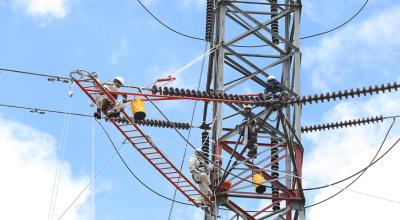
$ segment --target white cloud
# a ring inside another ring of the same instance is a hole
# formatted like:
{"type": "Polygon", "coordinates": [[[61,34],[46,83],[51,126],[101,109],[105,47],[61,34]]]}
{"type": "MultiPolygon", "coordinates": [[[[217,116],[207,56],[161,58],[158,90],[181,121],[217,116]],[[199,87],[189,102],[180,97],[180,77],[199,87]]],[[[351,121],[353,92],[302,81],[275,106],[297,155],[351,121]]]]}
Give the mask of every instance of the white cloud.
{"type": "Polygon", "coordinates": [[[12,0],[13,3],[16,7],[21,8],[30,16],[41,19],[47,19],[58,18],[58,19],[66,17],[69,11],[70,0],[12,0]]]}
{"type": "MultiPolygon", "coordinates": [[[[57,162],[55,155],[55,140],[50,135],[36,130],[23,124],[11,121],[5,120],[0,117],[0,160],[2,164],[0,167],[0,172],[2,176],[0,191],[0,205],[2,211],[0,213],[0,219],[46,219],[49,211],[52,186],[57,162]]],[[[70,203],[85,185],[88,181],[87,177],[74,177],[67,161],[61,161],[62,170],[54,218],[58,218],[61,213],[70,203]]],[[[65,216],[65,219],[88,219],[88,205],[86,202],[87,194],[84,194],[70,210],[65,216]]]]}
{"type": "MultiPolygon", "coordinates": [[[[364,126],[310,134],[304,136],[306,140],[310,141],[311,145],[306,147],[310,150],[304,161],[304,178],[329,183],[334,182],[350,175],[368,165],[383,139],[390,124],[390,120],[382,124],[364,126]]],[[[308,219],[312,220],[361,219],[390,219],[397,215],[394,210],[398,209],[400,204],[390,202],[351,192],[345,192],[331,200],[308,210],[308,219]]],[[[396,163],[400,160],[400,153],[399,146],[392,151],[383,159],[370,168],[350,189],[361,192],[393,200],[399,200],[400,191],[395,190],[400,177],[394,174],[398,172],[396,163]]],[[[346,102],[336,105],[334,109],[327,112],[324,117],[326,121],[335,121],[381,114],[393,116],[400,107],[398,100],[400,96],[392,94],[375,97],[365,102],[346,102]]],[[[310,204],[320,201],[340,190],[336,188],[328,188],[315,193],[315,197],[306,202],[310,204]]],[[[383,151],[389,148],[399,136],[400,127],[395,125],[389,138],[384,146],[383,151]]],[[[312,186],[318,186],[322,184],[304,180],[305,188],[312,186]]],[[[348,182],[337,186],[344,187],[348,182]]]]}
{"type": "Polygon", "coordinates": [[[369,18],[362,22],[350,24],[328,37],[323,38],[318,45],[304,48],[303,71],[311,80],[312,85],[315,89],[324,90],[329,90],[332,86],[349,82],[355,83],[359,82],[361,77],[364,78],[369,77],[375,80],[379,80],[387,76],[393,77],[393,69],[399,68],[398,58],[400,55],[399,49],[400,43],[395,36],[400,34],[398,27],[400,23],[400,5],[393,6],[372,14],[369,18]]]}

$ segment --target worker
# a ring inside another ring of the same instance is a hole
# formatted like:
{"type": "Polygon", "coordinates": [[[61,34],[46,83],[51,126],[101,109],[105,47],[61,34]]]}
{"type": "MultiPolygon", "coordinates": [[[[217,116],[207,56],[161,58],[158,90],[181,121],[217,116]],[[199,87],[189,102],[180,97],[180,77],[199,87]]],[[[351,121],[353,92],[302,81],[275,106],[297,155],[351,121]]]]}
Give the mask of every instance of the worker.
{"type": "Polygon", "coordinates": [[[264,95],[270,98],[277,98],[284,101],[288,101],[289,97],[289,94],[284,89],[280,82],[272,75],[269,75],[267,79],[267,84],[265,88],[264,95]]]}
{"type": "Polygon", "coordinates": [[[200,190],[205,196],[210,197],[212,194],[210,178],[210,173],[212,169],[212,165],[207,164],[205,160],[205,157],[202,150],[197,148],[194,154],[189,160],[189,164],[188,166],[194,180],[199,186],[200,190]]]}
{"type": "Polygon", "coordinates": [[[252,109],[251,105],[246,104],[245,106],[244,104],[244,109],[243,114],[245,118],[244,119],[242,123],[243,127],[242,131],[243,137],[244,135],[243,142],[244,146],[249,150],[247,156],[250,158],[256,158],[257,156],[257,135],[256,120],[255,115],[252,111],[252,109]]]}
{"type": "MultiPolygon", "coordinates": [[[[103,93],[98,94],[95,99],[95,103],[97,106],[97,110],[94,114],[94,118],[101,119],[101,112],[104,111],[110,116],[119,117],[120,111],[123,110],[124,104],[125,101],[126,103],[127,95],[123,95],[123,100],[118,100],[118,95],[116,94],[112,94],[113,98],[116,99],[116,103],[112,105],[110,100],[109,100],[107,95],[103,93]]],[[[124,79],[120,76],[116,77],[115,77],[113,81],[108,81],[103,84],[106,89],[113,93],[114,92],[119,92],[119,88],[124,85],[124,79]]]]}

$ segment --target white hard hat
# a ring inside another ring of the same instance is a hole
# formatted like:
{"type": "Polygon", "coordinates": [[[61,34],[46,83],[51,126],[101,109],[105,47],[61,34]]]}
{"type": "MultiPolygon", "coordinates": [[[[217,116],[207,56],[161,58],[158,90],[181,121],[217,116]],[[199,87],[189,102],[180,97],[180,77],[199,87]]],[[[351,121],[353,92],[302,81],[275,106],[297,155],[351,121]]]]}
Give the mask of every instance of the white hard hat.
{"type": "Polygon", "coordinates": [[[114,78],[114,80],[118,80],[122,85],[124,84],[124,80],[123,77],[119,76],[118,76],[114,78]]]}
{"type": "Polygon", "coordinates": [[[273,75],[269,75],[267,79],[267,82],[272,80],[276,80],[276,79],[273,75]]]}
{"type": "Polygon", "coordinates": [[[249,108],[251,109],[252,108],[251,105],[247,104],[246,103],[243,107],[244,109],[249,108]]]}

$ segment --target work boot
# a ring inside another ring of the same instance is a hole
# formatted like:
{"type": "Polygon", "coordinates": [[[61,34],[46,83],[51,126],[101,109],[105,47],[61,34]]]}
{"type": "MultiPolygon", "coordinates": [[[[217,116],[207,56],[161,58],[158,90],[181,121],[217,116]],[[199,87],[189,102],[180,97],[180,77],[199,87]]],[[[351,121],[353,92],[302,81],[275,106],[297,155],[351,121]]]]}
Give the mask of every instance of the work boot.
{"type": "Polygon", "coordinates": [[[251,147],[253,148],[250,148],[247,154],[247,155],[249,158],[253,158],[253,159],[257,158],[257,148],[255,147],[251,147]]]}
{"type": "Polygon", "coordinates": [[[249,151],[247,154],[248,157],[254,159],[258,158],[257,157],[257,152],[255,151],[249,151]]]}
{"type": "Polygon", "coordinates": [[[98,109],[96,110],[98,111],[93,114],[96,119],[101,119],[101,113],[100,109],[98,109]]]}

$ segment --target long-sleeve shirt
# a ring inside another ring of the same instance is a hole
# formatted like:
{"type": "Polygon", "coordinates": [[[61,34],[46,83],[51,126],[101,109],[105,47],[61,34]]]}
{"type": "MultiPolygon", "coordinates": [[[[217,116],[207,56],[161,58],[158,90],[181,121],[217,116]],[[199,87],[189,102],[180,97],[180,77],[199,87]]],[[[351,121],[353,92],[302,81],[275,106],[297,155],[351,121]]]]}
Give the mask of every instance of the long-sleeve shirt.
{"type": "Polygon", "coordinates": [[[195,154],[189,159],[189,163],[188,168],[189,166],[189,170],[192,174],[195,173],[205,173],[209,174],[210,170],[210,169],[209,165],[205,163],[204,159],[202,157],[195,154]]]}
{"type": "Polygon", "coordinates": [[[270,95],[270,93],[274,95],[275,94],[279,92],[283,92],[284,90],[281,84],[276,80],[274,80],[274,82],[275,86],[273,87],[272,87],[267,84],[267,86],[265,88],[264,93],[268,95],[269,93],[270,95]]]}

